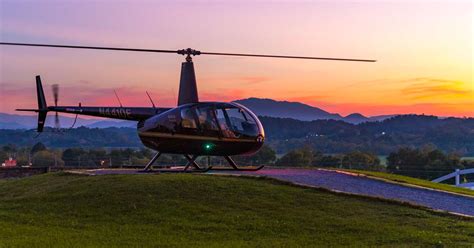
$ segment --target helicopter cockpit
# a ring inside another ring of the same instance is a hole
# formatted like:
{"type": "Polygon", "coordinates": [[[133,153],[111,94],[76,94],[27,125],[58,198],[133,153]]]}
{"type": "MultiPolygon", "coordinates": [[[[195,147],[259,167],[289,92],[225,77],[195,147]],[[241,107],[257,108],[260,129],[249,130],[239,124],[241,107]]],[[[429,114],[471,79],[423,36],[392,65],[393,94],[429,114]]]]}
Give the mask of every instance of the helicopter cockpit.
{"type": "Polygon", "coordinates": [[[237,139],[241,138],[246,139],[263,139],[264,135],[262,126],[255,115],[243,106],[235,103],[202,103],[200,104],[183,106],[179,108],[180,118],[179,133],[183,132],[191,134],[196,134],[200,133],[205,136],[222,137],[224,138],[237,139]]]}
{"type": "Polygon", "coordinates": [[[202,102],[200,103],[183,105],[165,112],[157,116],[155,116],[145,121],[140,129],[143,131],[151,131],[165,133],[211,137],[218,137],[224,139],[242,139],[263,142],[264,136],[264,131],[262,126],[257,117],[247,108],[237,103],[209,102],[202,102]]]}
{"type": "Polygon", "coordinates": [[[148,147],[166,153],[195,154],[203,154],[220,156],[222,155],[245,154],[256,152],[263,145],[264,139],[264,130],[259,120],[249,109],[237,103],[209,102],[202,102],[182,105],[164,112],[138,123],[139,138],[148,147]]]}

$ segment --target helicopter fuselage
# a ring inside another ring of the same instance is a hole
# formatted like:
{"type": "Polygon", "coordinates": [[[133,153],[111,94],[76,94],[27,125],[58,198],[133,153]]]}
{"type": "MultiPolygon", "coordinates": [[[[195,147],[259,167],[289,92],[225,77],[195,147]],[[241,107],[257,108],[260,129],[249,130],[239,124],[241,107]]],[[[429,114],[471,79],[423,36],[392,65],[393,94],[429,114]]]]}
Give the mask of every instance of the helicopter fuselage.
{"type": "Polygon", "coordinates": [[[144,145],[151,149],[166,153],[220,156],[227,156],[243,154],[252,154],[259,150],[263,144],[265,137],[263,127],[255,114],[245,107],[236,103],[212,102],[201,102],[199,103],[185,104],[158,114],[145,120],[139,121],[137,125],[138,131],[138,135],[144,145]]]}
{"type": "MultiPolygon", "coordinates": [[[[48,111],[84,115],[126,120],[137,121],[138,136],[144,145],[149,148],[164,153],[221,156],[226,156],[256,153],[263,144],[265,137],[263,126],[256,115],[247,108],[237,103],[215,102],[200,102],[186,104],[173,108],[122,107],[96,107],[74,106],[49,106],[43,111],[48,111]]],[[[44,110],[31,110],[39,113],[44,110]]]]}

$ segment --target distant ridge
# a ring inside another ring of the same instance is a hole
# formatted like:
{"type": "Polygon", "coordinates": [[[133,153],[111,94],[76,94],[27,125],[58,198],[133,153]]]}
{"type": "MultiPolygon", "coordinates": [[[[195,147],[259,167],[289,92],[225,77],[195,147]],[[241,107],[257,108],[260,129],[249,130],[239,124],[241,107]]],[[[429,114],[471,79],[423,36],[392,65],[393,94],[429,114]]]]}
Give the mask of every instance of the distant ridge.
{"type": "Polygon", "coordinates": [[[258,115],[263,116],[290,118],[307,121],[315,120],[320,119],[334,119],[339,120],[343,118],[341,115],[337,114],[330,113],[319,108],[310,106],[299,102],[278,101],[271,99],[251,98],[234,101],[247,107],[251,110],[258,115]]]}
{"type": "MultiPolygon", "coordinates": [[[[31,115],[22,115],[12,114],[0,113],[0,129],[31,129],[36,128],[37,124],[37,116],[31,115]]],[[[109,119],[105,120],[99,119],[86,119],[78,117],[76,122],[75,127],[86,126],[84,127],[96,128],[119,127],[136,127],[136,122],[115,120],[109,119]]],[[[60,123],[62,128],[67,128],[71,127],[74,121],[74,117],[60,116],[60,123]]],[[[54,125],[54,115],[49,115],[46,120],[46,126],[53,127],[54,125]]]]}
{"type": "Polygon", "coordinates": [[[363,114],[357,113],[352,113],[354,114],[347,115],[347,116],[343,118],[343,120],[350,123],[357,124],[369,121],[374,121],[367,117],[362,115],[363,114]]]}
{"type": "Polygon", "coordinates": [[[389,115],[369,117],[364,116],[358,113],[354,113],[344,117],[336,113],[330,113],[322,109],[298,102],[278,101],[272,99],[252,98],[248,98],[234,101],[247,107],[260,116],[264,116],[285,118],[289,118],[306,121],[326,119],[339,120],[354,124],[371,121],[381,121],[397,115],[389,115]]]}

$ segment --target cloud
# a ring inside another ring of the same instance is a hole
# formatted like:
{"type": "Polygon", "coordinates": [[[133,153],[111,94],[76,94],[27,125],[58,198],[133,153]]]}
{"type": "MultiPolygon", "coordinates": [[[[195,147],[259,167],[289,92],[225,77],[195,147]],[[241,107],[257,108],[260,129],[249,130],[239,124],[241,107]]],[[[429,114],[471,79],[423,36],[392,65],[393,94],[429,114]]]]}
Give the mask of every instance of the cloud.
{"type": "Polygon", "coordinates": [[[416,78],[404,81],[411,83],[411,84],[401,89],[401,93],[408,96],[412,99],[424,99],[436,97],[459,97],[474,96],[473,91],[465,88],[463,82],[453,80],[449,80],[432,78],[416,78]]]}

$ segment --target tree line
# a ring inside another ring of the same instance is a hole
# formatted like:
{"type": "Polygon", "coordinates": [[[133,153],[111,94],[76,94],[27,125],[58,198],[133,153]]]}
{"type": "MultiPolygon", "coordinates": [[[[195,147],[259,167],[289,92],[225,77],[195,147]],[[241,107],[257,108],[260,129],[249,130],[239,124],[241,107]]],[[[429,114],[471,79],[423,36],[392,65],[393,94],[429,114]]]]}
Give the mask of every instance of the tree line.
{"type": "MultiPolygon", "coordinates": [[[[439,118],[434,116],[414,115],[404,115],[395,117],[379,122],[369,122],[356,125],[341,121],[329,120],[302,121],[286,118],[260,117],[266,133],[266,143],[270,146],[279,154],[284,154],[292,150],[307,146],[313,150],[328,154],[334,154],[349,153],[353,151],[362,151],[377,154],[387,155],[403,147],[417,148],[419,149],[425,146],[433,146],[447,153],[454,153],[464,156],[474,156],[474,118],[439,118]]],[[[104,147],[113,148],[128,147],[136,149],[144,148],[140,141],[134,128],[92,128],[81,127],[54,133],[54,129],[48,128],[38,138],[35,130],[0,130],[0,145],[13,144],[20,146],[33,146],[36,142],[41,142],[50,148],[84,147],[90,149],[104,147]]]]}
{"type": "MultiPolygon", "coordinates": [[[[446,153],[434,147],[427,146],[422,148],[403,147],[396,151],[389,154],[386,165],[382,164],[378,156],[369,152],[355,151],[338,154],[325,154],[308,146],[291,150],[279,158],[274,150],[270,146],[264,145],[256,154],[248,156],[232,156],[239,165],[266,165],[286,167],[320,167],[378,171],[386,172],[426,179],[433,179],[452,172],[456,169],[474,168],[474,160],[461,160],[460,156],[453,153],[446,153]]],[[[3,146],[0,151],[0,159],[3,161],[13,156],[19,165],[28,165],[42,167],[48,166],[83,167],[114,167],[143,166],[147,164],[154,155],[154,151],[145,148],[135,149],[130,148],[120,149],[113,149],[93,148],[89,149],[79,148],[72,148],[62,149],[48,148],[40,142],[31,147],[16,147],[12,145],[3,146]]],[[[164,154],[157,160],[156,165],[184,165],[187,161],[182,155],[164,154]]],[[[220,157],[210,157],[202,156],[196,161],[201,164],[226,165],[226,161],[220,157]]]]}

